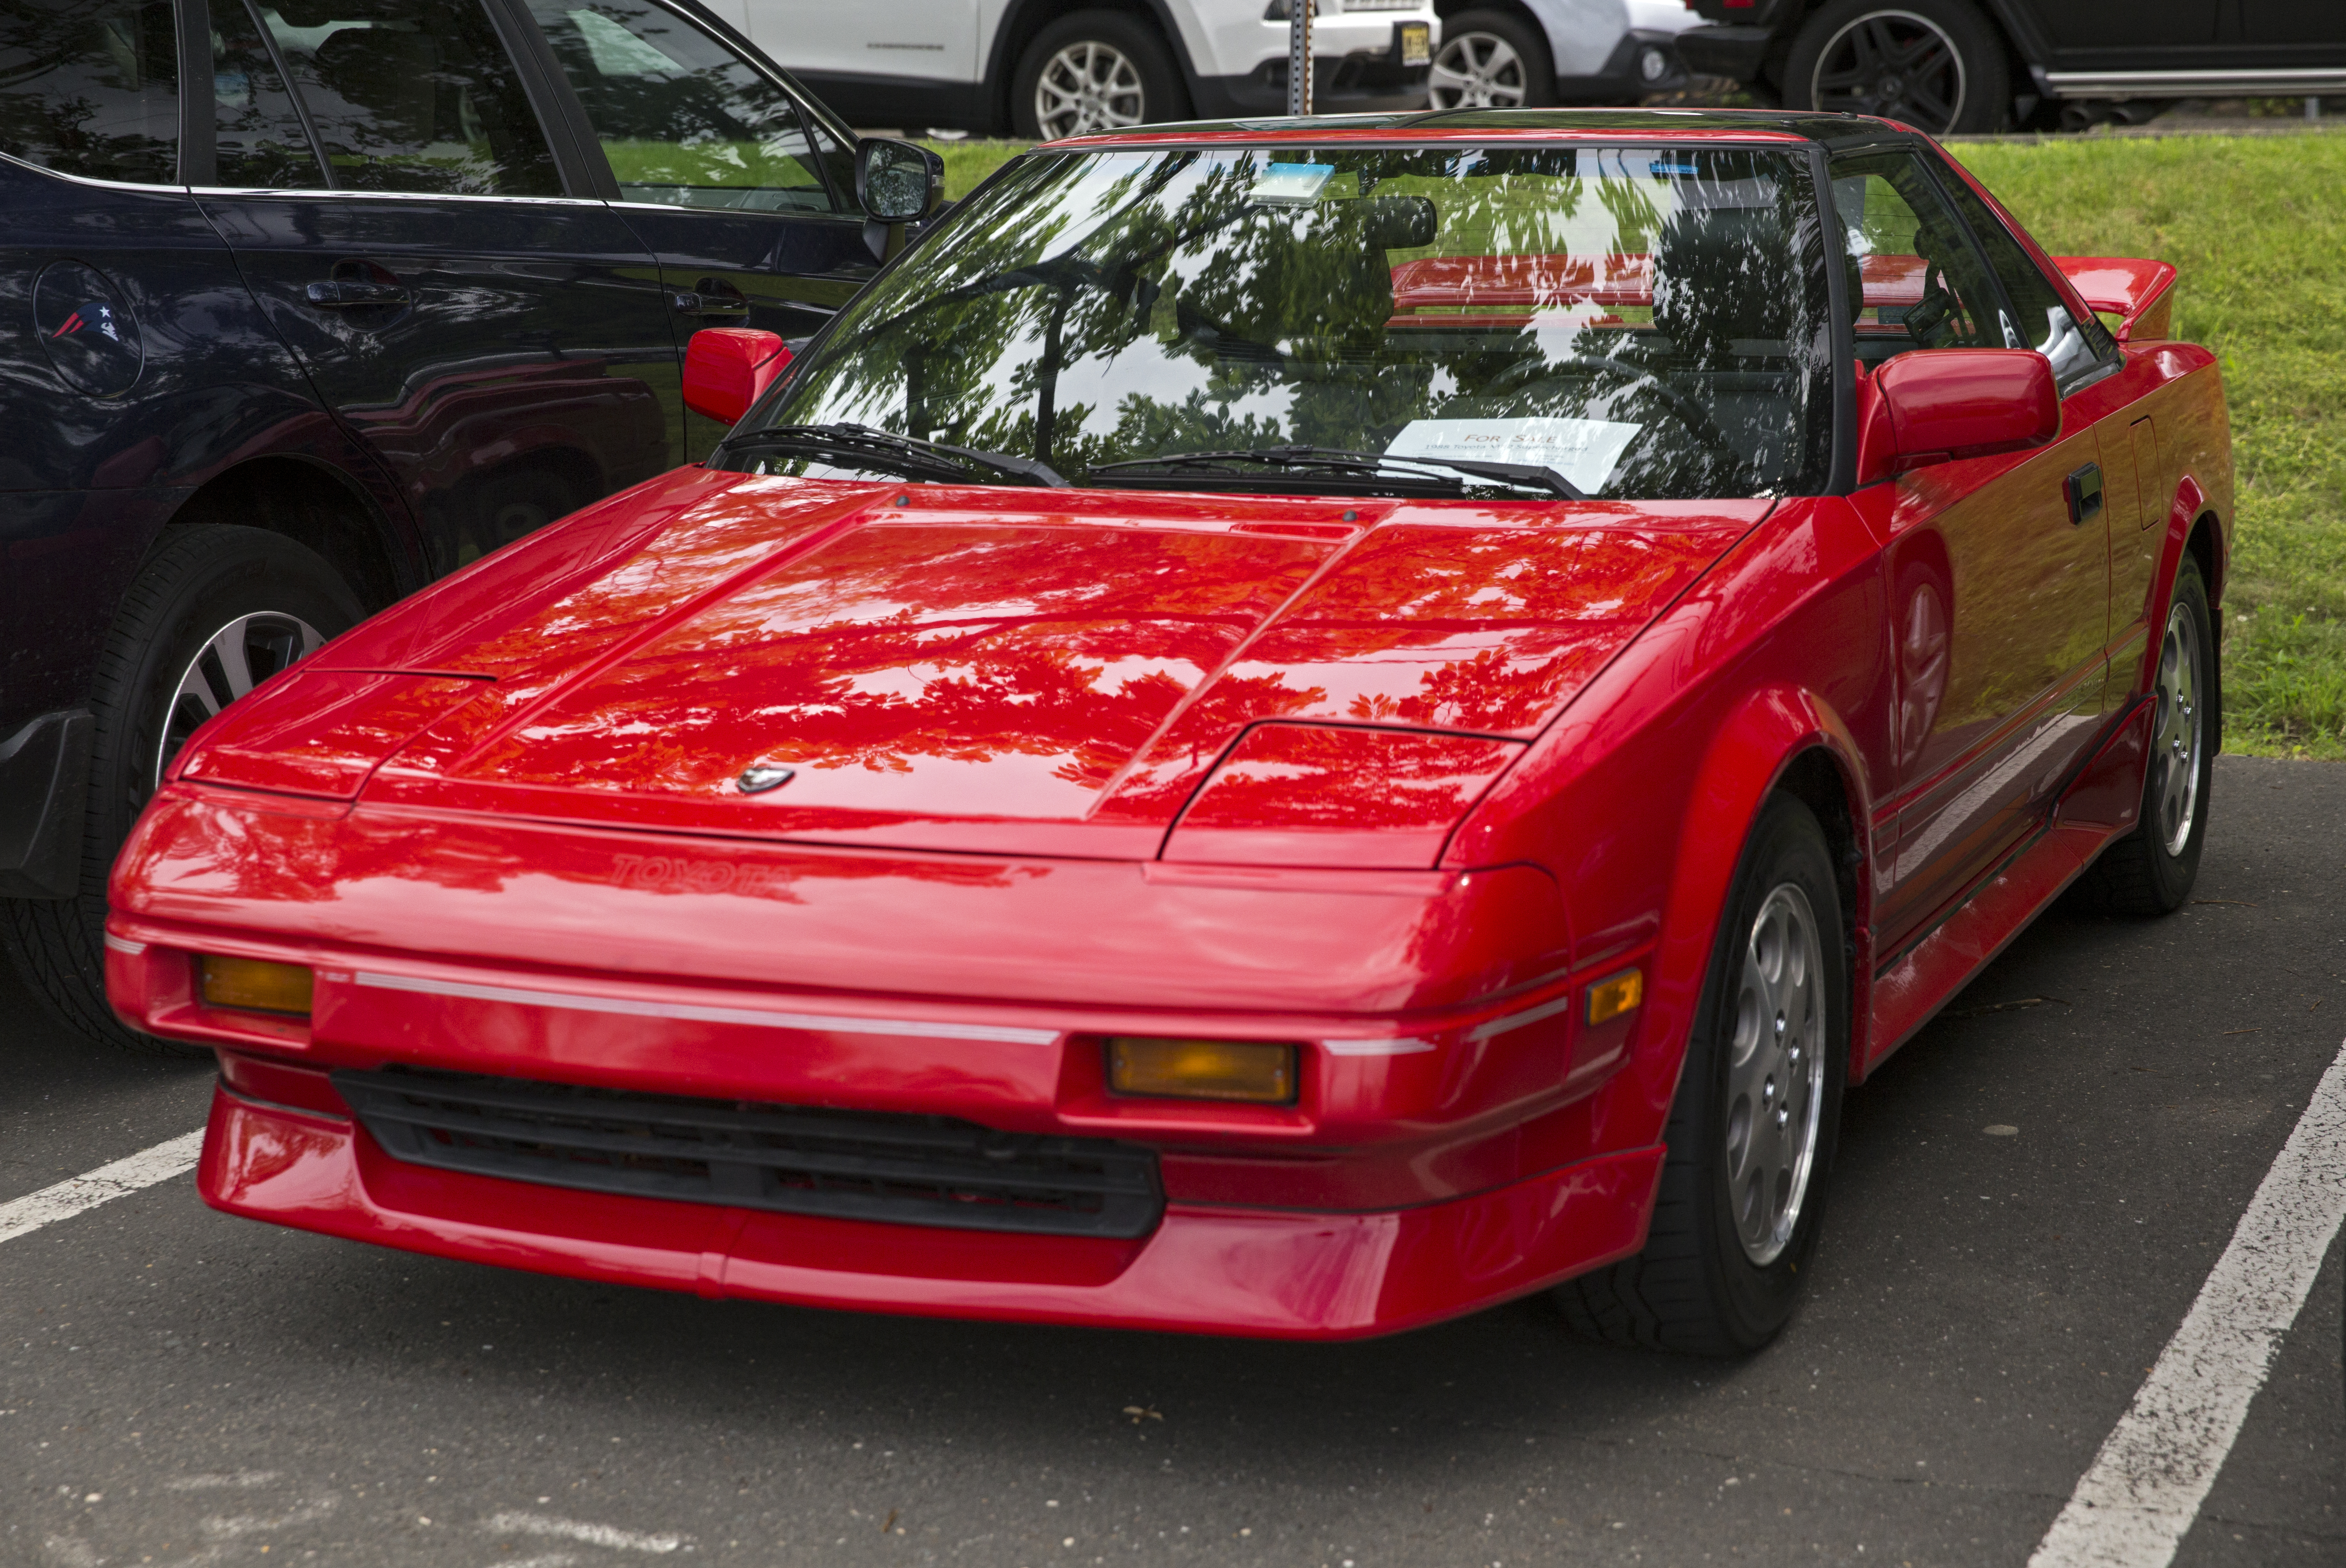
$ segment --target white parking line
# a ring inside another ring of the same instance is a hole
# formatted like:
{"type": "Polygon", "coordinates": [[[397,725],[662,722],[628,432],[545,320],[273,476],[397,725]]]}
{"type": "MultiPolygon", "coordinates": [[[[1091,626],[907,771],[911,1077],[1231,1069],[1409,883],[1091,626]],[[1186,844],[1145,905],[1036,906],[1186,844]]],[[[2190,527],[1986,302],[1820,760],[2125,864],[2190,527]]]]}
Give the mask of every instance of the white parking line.
{"type": "Polygon", "coordinates": [[[495,1514],[481,1523],[484,1530],[493,1532],[566,1539],[615,1550],[630,1550],[656,1554],[673,1553],[691,1537],[676,1533],[631,1532],[606,1525],[511,1510],[495,1514]]]}
{"type": "Polygon", "coordinates": [[[2294,1322],[2346,1212],[2346,1048],[2341,1049],[2184,1320],[2030,1561],[2030,1568],[2166,1568],[2190,1528],[2238,1434],[2281,1341],[2294,1322]]]}
{"type": "Polygon", "coordinates": [[[200,1128],[0,1206],[0,1243],[192,1169],[200,1152],[204,1131],[200,1128]]]}

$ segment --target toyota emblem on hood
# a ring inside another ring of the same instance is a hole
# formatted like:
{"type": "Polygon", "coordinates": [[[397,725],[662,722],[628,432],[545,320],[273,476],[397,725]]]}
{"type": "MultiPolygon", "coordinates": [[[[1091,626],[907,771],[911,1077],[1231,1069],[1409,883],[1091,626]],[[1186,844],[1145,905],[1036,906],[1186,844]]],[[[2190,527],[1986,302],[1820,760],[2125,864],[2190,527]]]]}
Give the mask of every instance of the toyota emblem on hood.
{"type": "Polygon", "coordinates": [[[744,795],[769,791],[789,782],[796,771],[789,766],[770,762],[759,762],[742,770],[737,780],[737,787],[744,795]]]}

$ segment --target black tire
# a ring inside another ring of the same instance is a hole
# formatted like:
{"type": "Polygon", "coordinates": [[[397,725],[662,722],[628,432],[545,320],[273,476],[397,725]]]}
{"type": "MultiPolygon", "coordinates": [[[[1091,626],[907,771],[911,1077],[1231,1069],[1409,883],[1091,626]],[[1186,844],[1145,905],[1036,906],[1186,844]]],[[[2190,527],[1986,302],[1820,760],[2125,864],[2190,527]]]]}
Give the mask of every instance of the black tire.
{"type": "MultiPolygon", "coordinates": [[[[29,990],[62,1023],[92,1039],[146,1054],[204,1054],[131,1030],[114,1015],[105,997],[102,941],[107,876],[116,852],[153,790],[159,752],[175,729],[171,707],[181,679],[218,633],[246,615],[292,618],[328,638],[345,631],[364,615],[355,594],[321,556],[280,535],[245,526],[207,525],[168,530],[126,593],[100,657],[92,687],[93,744],[78,892],[68,900],[0,900],[0,937],[29,990]]],[[[271,647],[293,650],[264,620],[255,630],[258,667],[271,647]]]]}
{"type": "Polygon", "coordinates": [[[2001,128],[2013,109],[2005,43],[1996,28],[1969,0],[1833,0],[1812,14],[1796,34],[1783,67],[1782,97],[1784,107],[1878,115],[1912,124],[1933,135],[1986,133],[2001,128]]]}
{"type": "Polygon", "coordinates": [[[2162,636],[2159,672],[2154,681],[2151,756],[2147,759],[2139,821],[2133,831],[2106,847],[2078,884],[2081,903],[2105,912],[2148,917],[2169,914],[2188,900],[2199,869],[2212,791],[2212,763],[2220,716],[2212,697],[2218,688],[2212,616],[2198,564],[2188,555],[2179,571],[2162,636]],[[2171,673],[2188,680],[2180,699],[2169,685],[2171,673]],[[2178,795],[2188,799],[2181,810],[2166,809],[2178,795]]]}
{"type": "Polygon", "coordinates": [[[1543,107],[1555,105],[1557,96],[1552,62],[1545,41],[1520,17],[1498,10],[1471,10],[1443,18],[1441,41],[1427,83],[1432,108],[1543,107]]]}
{"type": "MultiPolygon", "coordinates": [[[[1099,97],[1120,115],[1129,112],[1131,118],[1109,123],[1151,123],[1188,118],[1189,107],[1178,67],[1162,36],[1147,22],[1115,11],[1084,11],[1066,15],[1043,28],[1022,53],[1010,84],[1011,121],[1017,137],[1040,140],[1080,133],[1068,119],[1056,115],[1046,127],[1037,98],[1045,72],[1065,52],[1081,51],[1086,46],[1098,52],[1090,62],[1095,87],[1106,87],[1099,97]],[[1128,70],[1111,68],[1109,55],[1122,61],[1128,70]]],[[[1081,127],[1089,129],[1109,128],[1106,123],[1081,127]]],[[[1059,62],[1063,69],[1075,62],[1059,62]]]]}
{"type": "Polygon", "coordinates": [[[1797,799],[1771,798],[1753,827],[1730,894],[1666,1133],[1668,1153],[1647,1246],[1636,1257],[1564,1284],[1554,1294],[1570,1328],[1583,1336],[1615,1345],[1711,1356],[1745,1355],[1770,1343],[1789,1319],[1800,1298],[1821,1234],[1839,1122],[1850,1042],[1848,962],[1831,850],[1812,812],[1797,799]],[[1790,1116],[1816,1107],[1803,1186],[1792,1183],[1790,1203],[1765,1227],[1758,1256],[1743,1238],[1730,1181],[1731,1135],[1739,1124],[1748,1140],[1762,1103],[1733,1093],[1740,1013],[1746,1018],[1744,1062],[1753,1061],[1770,1041],[1784,1041],[1800,1077],[1773,1101],[1790,1116]],[[1764,1004],[1753,1012],[1741,1007],[1747,952],[1761,952],[1756,923],[1765,911],[1798,909],[1784,889],[1798,890],[1816,940],[1814,987],[1800,992],[1810,1012],[1808,1027],[1771,1028],[1764,1004]]]}

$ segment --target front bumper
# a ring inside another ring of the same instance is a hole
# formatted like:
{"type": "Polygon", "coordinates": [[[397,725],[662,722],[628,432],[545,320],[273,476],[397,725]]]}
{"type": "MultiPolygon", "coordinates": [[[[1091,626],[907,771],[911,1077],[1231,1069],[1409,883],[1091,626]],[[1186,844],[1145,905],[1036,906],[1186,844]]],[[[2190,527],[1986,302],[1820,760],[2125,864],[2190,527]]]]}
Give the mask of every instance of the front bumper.
{"type": "Polygon", "coordinates": [[[441,1170],[394,1160],[348,1118],[249,1097],[217,1089],[198,1176],[203,1201],[222,1212],[407,1250],[569,1277],[790,1304],[934,1316],[1316,1339],[1361,1338],[1413,1328],[1537,1289],[1637,1251],[1663,1158],[1658,1147],[1592,1160],[1471,1197],[1398,1211],[1311,1215],[1174,1203],[1152,1234],[1136,1240],[994,1234],[818,1217],[587,1193],[441,1170]]]}
{"type": "Polygon", "coordinates": [[[1626,33],[1597,72],[1582,76],[1558,73],[1554,83],[1556,102],[1562,105],[1634,105],[1650,95],[1677,91],[1688,86],[1691,75],[1677,46],[1679,36],[1643,28],[1626,33]]]}
{"type": "Polygon", "coordinates": [[[629,832],[256,797],[176,783],[160,793],[118,861],[107,948],[108,996],[135,1028],[219,1047],[230,1073],[213,1122],[204,1192],[219,1207],[298,1227],[521,1267],[809,1303],[1309,1337],[1382,1333],[1527,1291],[1635,1249],[1651,1198],[1658,1122],[1634,1013],[1590,1027],[1580,1003],[1590,983],[1649,954],[1615,941],[1576,966],[1554,882],[1538,869],[1369,873],[898,854],[629,832]],[[1154,1158],[1163,1218],[1144,1234],[1048,1236],[757,1210],[704,1192],[699,1202],[586,1191],[397,1158],[352,1119],[326,1074],[392,1067],[643,1095],[951,1121],[1020,1139],[1112,1140],[1154,1158]],[[1295,1042],[1300,1072],[1292,1105],[1120,1098],[1106,1088],[1104,1035],[1196,1035],[1295,1042]],[[306,1019],[212,1010],[196,993],[197,953],[304,963],[316,977],[306,1019]]]}

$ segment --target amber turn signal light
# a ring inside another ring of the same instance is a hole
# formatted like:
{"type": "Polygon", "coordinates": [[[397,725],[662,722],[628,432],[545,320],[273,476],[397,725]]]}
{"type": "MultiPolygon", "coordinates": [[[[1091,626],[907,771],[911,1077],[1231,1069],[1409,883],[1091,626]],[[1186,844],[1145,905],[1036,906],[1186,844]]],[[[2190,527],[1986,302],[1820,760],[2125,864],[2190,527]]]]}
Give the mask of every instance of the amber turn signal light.
{"type": "Polygon", "coordinates": [[[307,1016],[311,1012],[313,974],[307,966],[217,955],[199,955],[199,993],[206,1006],[307,1016]]]}
{"type": "Polygon", "coordinates": [[[1642,1003],[1643,978],[1642,970],[1631,968],[1596,983],[1587,989],[1586,1021],[1593,1027],[1636,1010],[1642,1003]]]}
{"type": "Polygon", "coordinates": [[[1297,1095],[1297,1050],[1293,1044],[1175,1038],[1111,1037],[1107,1042],[1108,1082],[1112,1092],[1123,1095],[1265,1103],[1291,1103],[1297,1095]]]}

